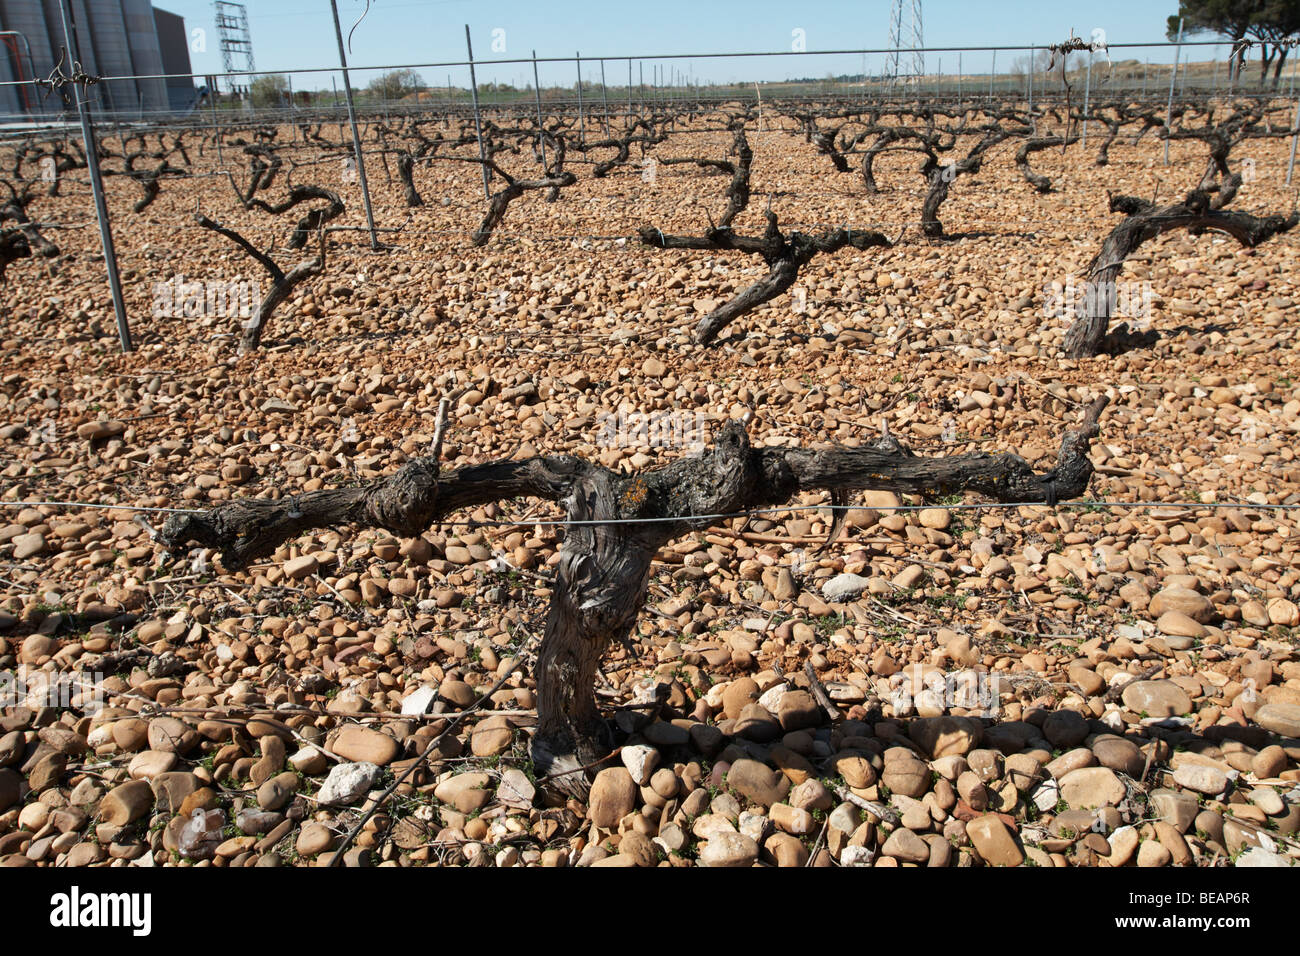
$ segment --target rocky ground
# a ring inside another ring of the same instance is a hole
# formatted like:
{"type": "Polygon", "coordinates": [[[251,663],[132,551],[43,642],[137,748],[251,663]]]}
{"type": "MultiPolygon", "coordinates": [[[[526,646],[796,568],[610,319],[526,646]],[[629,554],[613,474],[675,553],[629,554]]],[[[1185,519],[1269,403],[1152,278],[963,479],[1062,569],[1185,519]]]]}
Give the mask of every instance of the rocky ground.
{"type": "MultiPolygon", "coordinates": [[[[12,676],[0,718],[0,863],[7,865],[327,865],[362,819],[346,865],[1289,866],[1300,856],[1300,562],[1295,234],[1244,251],[1223,236],[1176,234],[1148,243],[1124,275],[1151,290],[1147,337],[1119,354],[1075,362],[1059,358],[1065,319],[1046,315],[1051,290],[1085,267],[1113,223],[1104,192],[1175,196],[1200,179],[1204,147],[1146,141],[1116,144],[1104,170],[1078,147],[1033,158],[1058,190],[1035,195],[1000,146],[977,177],[959,180],[940,217],[956,239],[818,257],[801,276],[805,308],[783,297],[701,349],[689,340],[696,316],[766,271],[753,257],[658,251],[626,239],[642,224],[697,234],[720,209],[726,180],[685,166],[580,178],[554,205],[527,195],[483,250],[467,242],[483,208],[476,167],[442,162],[416,171],[425,202],[378,255],[355,233],[333,234],[325,276],[306,283],[272,320],[261,352],[236,359],[230,317],[151,314],[159,281],[261,279],[232,244],[191,224],[195,203],[265,246],[282,245],[292,224],[238,208],[223,178],[166,181],[156,204],[134,215],[135,186],[110,176],[110,199],[138,351],[119,355],[93,225],[50,232],[66,257],[9,267],[0,360],[0,668],[12,676]],[[597,693],[619,731],[621,747],[583,802],[556,796],[526,758],[536,704],[532,671],[559,540],[558,512],[526,499],[477,510],[410,540],[344,527],[304,536],[248,570],[230,574],[211,551],[172,560],[151,539],[167,513],[13,502],[81,502],[182,509],[367,481],[428,450],[439,398],[452,399],[447,465],[564,451],[639,470],[688,451],[607,434],[610,415],[705,425],[747,415],[756,444],[860,443],[888,430],[922,455],[1012,451],[1049,468],[1062,432],[1098,394],[1108,394],[1089,503],[990,510],[864,493],[839,540],[823,552],[830,498],[811,494],[782,512],[734,519],[677,541],[660,555],[637,632],[607,655],[597,693]],[[89,674],[51,707],[44,685],[89,674]],[[435,738],[432,756],[365,817],[435,738]]],[[[918,217],[922,193],[913,155],[883,155],[874,197],[793,133],[753,132],[755,203],[735,228],[758,234],[768,195],[783,224],[858,225],[891,233],[918,217]]],[[[1256,213],[1289,211],[1283,139],[1241,145],[1257,171],[1234,205],[1256,213]]],[[[84,222],[91,212],[84,185],[34,203],[43,221],[84,222]]],[[[679,132],[659,155],[724,155],[730,134],[679,132]]],[[[403,224],[400,187],[371,169],[381,226],[403,224]]],[[[363,223],[357,186],[328,181],[348,202],[345,224],[363,223]]]]}

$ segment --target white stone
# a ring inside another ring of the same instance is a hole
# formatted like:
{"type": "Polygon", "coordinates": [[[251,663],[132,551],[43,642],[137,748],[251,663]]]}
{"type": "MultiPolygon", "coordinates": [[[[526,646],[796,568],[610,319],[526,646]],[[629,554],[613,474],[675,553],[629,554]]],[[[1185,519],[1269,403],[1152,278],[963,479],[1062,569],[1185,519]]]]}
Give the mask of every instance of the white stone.
{"type": "Polygon", "coordinates": [[[739,831],[744,835],[761,844],[770,827],[770,820],[766,815],[745,811],[738,816],[739,831]]]}
{"type": "Polygon", "coordinates": [[[437,687],[427,684],[419,688],[402,700],[401,707],[401,713],[405,716],[419,716],[427,713],[429,707],[437,696],[437,687]]]}
{"type": "Polygon", "coordinates": [[[775,685],[764,692],[758,699],[758,703],[764,707],[769,713],[774,714],[778,712],[782,698],[786,694],[789,689],[789,685],[783,682],[775,685]]]}
{"type": "Polygon", "coordinates": [[[644,786],[648,784],[652,775],[657,768],[660,759],[658,751],[655,747],[647,745],[625,745],[620,752],[621,760],[638,786],[644,786]]]}
{"type": "Polygon", "coordinates": [[[827,581],[822,590],[823,599],[829,603],[840,603],[855,598],[868,588],[869,582],[867,578],[851,573],[842,573],[827,581]]]}
{"type": "Polygon", "coordinates": [[[1187,789],[1210,796],[1216,796],[1224,792],[1228,784],[1227,774],[1218,768],[1197,764],[1185,764],[1175,770],[1173,777],[1175,783],[1187,789]]]}
{"type": "Polygon", "coordinates": [[[367,793],[381,769],[375,764],[367,762],[337,764],[332,769],[315,797],[322,806],[342,806],[352,804],[367,793]]]}
{"type": "Polygon", "coordinates": [[[873,860],[873,852],[866,847],[854,845],[848,845],[841,852],[839,862],[842,867],[863,867],[870,866],[873,860]]]}
{"type": "Polygon", "coordinates": [[[1274,867],[1289,868],[1292,864],[1288,863],[1283,856],[1260,847],[1254,847],[1242,854],[1235,863],[1235,867],[1274,867]]]}
{"type": "Polygon", "coordinates": [[[502,772],[496,796],[498,801],[505,806],[526,810],[531,809],[536,790],[533,784],[523,772],[515,768],[509,768],[502,772]]]}
{"type": "Polygon", "coordinates": [[[1055,808],[1060,799],[1060,790],[1059,783],[1054,779],[1048,779],[1038,786],[1031,795],[1031,799],[1038,810],[1042,812],[1050,812],[1055,808]]]}
{"type": "Polygon", "coordinates": [[[758,844],[753,839],[740,833],[716,832],[708,841],[699,854],[699,864],[708,867],[745,867],[753,865],[758,855],[758,844]]]}

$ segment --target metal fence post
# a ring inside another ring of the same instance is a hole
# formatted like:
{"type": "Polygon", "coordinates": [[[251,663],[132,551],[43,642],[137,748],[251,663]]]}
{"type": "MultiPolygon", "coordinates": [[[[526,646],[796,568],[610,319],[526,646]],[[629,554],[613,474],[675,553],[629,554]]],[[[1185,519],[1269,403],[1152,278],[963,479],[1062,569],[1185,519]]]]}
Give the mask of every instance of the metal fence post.
{"type": "Polygon", "coordinates": [[[337,0],[330,0],[342,72],[345,83],[345,97],[351,130],[359,180],[362,189],[363,199],[370,239],[371,249],[376,251],[379,249],[365,168],[363,151],[357,124],[343,40],[337,7],[337,0]]]}
{"type": "Polygon", "coordinates": [[[1085,96],[1083,113],[1082,134],[1081,148],[1086,151],[1087,145],[1088,121],[1088,113],[1090,101],[1090,83],[1092,68],[1092,56],[1093,52],[1090,48],[1088,51],[1089,55],[1087,63],[1085,79],[1085,96]]]}
{"type": "Polygon", "coordinates": [[[576,51],[575,56],[577,83],[577,103],[580,135],[579,139],[580,143],[585,143],[585,125],[583,111],[581,63],[580,51],[576,51]]]}
{"type": "Polygon", "coordinates": [[[210,107],[213,124],[214,136],[216,144],[219,165],[224,165],[224,159],[222,153],[222,149],[220,131],[218,122],[216,102],[217,94],[217,85],[215,76],[212,78],[213,82],[209,88],[209,95],[210,107]]]}
{"type": "Polygon", "coordinates": [[[543,118],[540,94],[540,86],[535,48],[532,52],[532,63],[534,76],[535,98],[539,136],[543,168],[546,169],[546,157],[543,118]]]}
{"type": "Polygon", "coordinates": [[[604,59],[600,59],[601,77],[601,84],[603,115],[603,121],[605,136],[609,139],[609,119],[608,104],[604,59]]]}
{"type": "MultiPolygon", "coordinates": [[[[1177,73],[1184,19],[1180,16],[1175,59],[1171,76],[1167,107],[1166,131],[1171,133],[1172,115],[1172,102],[1177,73]]],[[[1169,166],[1169,138],[1166,134],[1164,148],[1164,165],[1169,166]]]]}
{"type": "MultiPolygon", "coordinates": [[[[109,218],[98,160],[97,145],[84,86],[74,81],[73,83],[90,179],[111,296],[113,303],[122,351],[130,353],[133,349],[109,218]]],[[[76,23],[70,0],[60,0],[63,30],[66,44],[75,63],[81,63],[81,54],[76,33],[76,23]]]]}
{"type": "Polygon", "coordinates": [[[1036,123],[1033,118],[1033,82],[1035,70],[1036,52],[1035,48],[1031,46],[1028,74],[1028,110],[1030,114],[1034,130],[1036,133],[1036,123]]]}
{"type": "Polygon", "coordinates": [[[1297,139],[1300,138],[1300,98],[1297,98],[1297,103],[1295,117],[1293,124],[1293,132],[1288,164],[1286,179],[1286,185],[1291,186],[1297,151],[1297,139]]]}
{"type": "Polygon", "coordinates": [[[478,143],[480,160],[484,161],[481,165],[482,176],[485,199],[490,198],[489,173],[486,163],[487,158],[483,138],[476,78],[469,25],[465,23],[465,31],[471,80],[471,89],[476,131],[478,143]]]}

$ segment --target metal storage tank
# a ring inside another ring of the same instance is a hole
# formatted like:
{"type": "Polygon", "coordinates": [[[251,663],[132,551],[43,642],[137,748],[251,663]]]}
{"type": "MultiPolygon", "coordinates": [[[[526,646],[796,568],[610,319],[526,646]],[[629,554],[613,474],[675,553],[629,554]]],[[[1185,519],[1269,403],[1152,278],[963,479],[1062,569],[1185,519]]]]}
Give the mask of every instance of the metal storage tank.
{"type": "MultiPolygon", "coordinates": [[[[0,48],[0,79],[11,80],[20,78],[14,75],[16,70],[21,71],[22,79],[48,75],[57,55],[51,48],[45,14],[40,0],[0,0],[0,30],[16,31],[25,37],[26,45],[14,38],[14,48],[8,49],[0,48]],[[32,62],[27,61],[27,46],[30,46],[32,62]]],[[[46,96],[46,92],[31,85],[24,87],[0,87],[0,113],[22,116],[45,112],[58,112],[60,100],[57,95],[46,96]]]]}
{"type": "MultiPolygon", "coordinates": [[[[153,76],[157,79],[111,79],[87,87],[90,102],[100,109],[116,111],[125,119],[171,113],[167,83],[161,76],[166,70],[151,0],[69,0],[75,18],[81,65],[88,74],[99,76],[153,76]]],[[[60,0],[0,0],[0,31],[18,31],[27,43],[15,37],[0,37],[0,80],[29,79],[48,75],[58,61],[62,49],[66,44],[60,0]]],[[[0,86],[0,118],[29,119],[40,114],[57,115],[65,108],[64,93],[39,91],[34,85],[14,86],[0,86]]],[[[189,69],[182,18],[173,16],[189,69]]],[[[64,70],[71,71],[72,59],[70,50],[64,70]]]]}
{"type": "Polygon", "coordinates": [[[197,91],[192,72],[192,66],[189,54],[189,40],[183,17],[165,10],[154,8],[153,14],[164,73],[169,77],[165,82],[170,110],[174,113],[188,113],[194,106],[197,99],[197,91]]]}
{"type": "MultiPolygon", "coordinates": [[[[85,68],[90,72],[88,48],[93,49],[95,66],[93,72],[100,76],[129,76],[135,73],[126,28],[122,0],[74,0],[75,4],[86,11],[77,10],[78,37],[85,68]]],[[[140,107],[135,82],[130,80],[103,81],[93,87],[103,96],[107,109],[119,113],[136,113],[140,107]]]]}
{"type": "Polygon", "coordinates": [[[127,38],[135,75],[159,77],[155,79],[139,79],[134,82],[146,116],[164,114],[169,111],[169,106],[166,83],[159,75],[165,73],[153,9],[150,0],[123,0],[123,11],[127,38]]]}

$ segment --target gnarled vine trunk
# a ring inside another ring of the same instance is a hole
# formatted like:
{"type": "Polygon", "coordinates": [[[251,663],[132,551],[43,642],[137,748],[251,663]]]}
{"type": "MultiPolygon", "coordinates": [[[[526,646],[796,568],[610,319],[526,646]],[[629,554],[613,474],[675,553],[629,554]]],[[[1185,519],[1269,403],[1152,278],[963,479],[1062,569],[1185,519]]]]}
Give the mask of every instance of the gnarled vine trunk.
{"type": "Polygon", "coordinates": [[[1065,336],[1064,348],[1067,358],[1093,357],[1101,352],[1116,300],[1116,281],[1126,260],[1145,242],[1163,233],[1178,229],[1196,232],[1211,230],[1227,233],[1244,246],[1252,247],[1294,227],[1300,219],[1294,210],[1288,217],[1277,214],[1261,217],[1220,207],[1234,196],[1242,180],[1235,173],[1218,188],[1192,190],[1184,200],[1160,207],[1144,199],[1128,196],[1112,196],[1109,205],[1110,211],[1127,213],[1127,217],[1112,230],[1089,267],[1088,292],[1065,336]]]}
{"type": "Polygon", "coordinates": [[[348,523],[379,527],[411,537],[456,510],[519,496],[533,496],[563,504],[568,521],[538,661],[538,725],[531,751],[539,775],[566,794],[585,795],[589,771],[610,754],[611,736],[594,699],[594,672],[609,643],[627,636],[646,600],[652,556],[664,545],[687,532],[711,527],[714,517],[784,503],[801,491],[828,489],[839,502],[848,491],[867,489],[939,495],[973,491],[1002,501],[1054,503],[1083,493],[1093,473],[1087,453],[1106,400],[1103,396],[1089,408],[1080,427],[1064,433],[1056,468],[1040,474],[1016,454],[976,454],[934,459],[916,456],[890,438],[869,446],[813,449],[752,447],[742,424],[730,421],[703,455],[681,459],[651,471],[628,475],[568,455],[471,465],[442,475],[436,457],[411,460],[392,475],[363,487],[321,490],[275,500],[237,499],[204,512],[173,515],[160,532],[160,541],[175,553],[183,553],[191,542],[221,549],[224,563],[233,570],[312,528],[348,523]]]}

